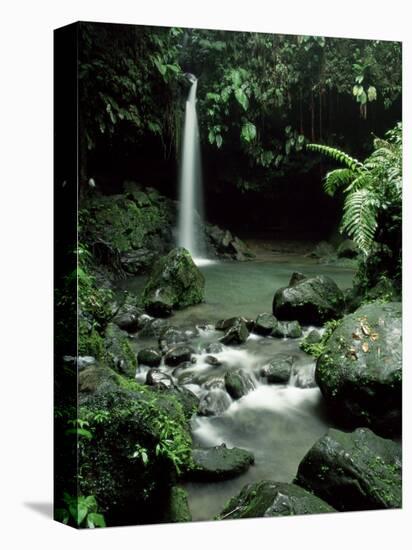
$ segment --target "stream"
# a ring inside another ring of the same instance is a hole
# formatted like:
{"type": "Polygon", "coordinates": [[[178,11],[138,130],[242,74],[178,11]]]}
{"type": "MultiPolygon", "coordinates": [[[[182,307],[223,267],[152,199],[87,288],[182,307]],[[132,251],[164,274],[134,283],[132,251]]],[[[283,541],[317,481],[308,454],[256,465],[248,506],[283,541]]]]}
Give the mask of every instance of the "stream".
{"type": "MultiPolygon", "coordinates": [[[[210,447],[224,443],[229,447],[239,447],[251,451],[255,457],[255,464],[243,475],[227,481],[212,483],[186,483],[193,520],[209,520],[222,510],[228,499],[236,494],[248,483],[265,479],[288,482],[293,480],[300,461],[315,441],[325,433],[330,425],[324,410],[320,392],[314,381],[315,361],[298,347],[301,339],[281,339],[251,334],[243,345],[214,347],[223,333],[214,329],[215,322],[222,319],[238,316],[254,319],[259,313],[271,312],[273,295],[278,288],[287,285],[292,271],[299,271],[307,276],[330,275],[343,290],[352,284],[353,270],[336,266],[321,265],[308,258],[294,256],[270,261],[230,262],[218,262],[199,267],[206,278],[205,303],[176,312],[169,321],[174,327],[186,330],[192,347],[197,351],[195,364],[173,370],[162,365],[160,370],[173,375],[176,382],[187,387],[201,399],[211,403],[216,413],[212,416],[197,415],[192,421],[192,433],[195,446],[210,447]],[[292,356],[294,360],[292,374],[287,384],[267,384],[259,371],[277,354],[292,356]],[[244,370],[253,382],[253,390],[239,400],[232,400],[224,388],[224,374],[234,368],[244,370]],[[205,359],[212,354],[220,364],[211,366],[205,359]]],[[[118,282],[121,289],[140,295],[147,278],[142,276],[118,282]]],[[[158,344],[153,339],[138,337],[132,341],[136,350],[158,344]]],[[[148,369],[140,366],[136,378],[143,383],[148,369]]],[[[313,327],[304,327],[305,334],[313,327]]]]}

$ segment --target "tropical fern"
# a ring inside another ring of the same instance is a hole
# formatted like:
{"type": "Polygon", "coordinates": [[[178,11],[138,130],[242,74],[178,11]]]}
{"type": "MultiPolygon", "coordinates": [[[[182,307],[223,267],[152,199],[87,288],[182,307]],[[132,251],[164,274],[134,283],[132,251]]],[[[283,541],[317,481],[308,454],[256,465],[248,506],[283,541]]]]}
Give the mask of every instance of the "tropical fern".
{"type": "Polygon", "coordinates": [[[345,195],[344,211],[341,223],[341,232],[345,232],[352,238],[359,248],[365,255],[369,254],[373,244],[378,224],[378,215],[381,210],[385,210],[390,207],[401,210],[402,190],[402,126],[401,122],[386,134],[387,139],[374,138],[374,151],[363,163],[336,148],[319,144],[308,144],[306,149],[320,153],[341,163],[346,167],[336,169],[327,173],[324,183],[324,191],[332,197],[339,188],[343,188],[345,195]]]}
{"type": "Polygon", "coordinates": [[[348,168],[354,172],[356,172],[363,169],[363,164],[356,159],[345,153],[336,148],[320,144],[307,144],[307,149],[316,152],[320,153],[333,159],[343,164],[348,168]]]}
{"type": "Polygon", "coordinates": [[[344,213],[342,218],[341,227],[354,241],[363,252],[367,254],[371,248],[374,241],[374,237],[377,226],[377,207],[376,209],[377,199],[372,189],[364,188],[349,193],[344,204],[344,213]]]}

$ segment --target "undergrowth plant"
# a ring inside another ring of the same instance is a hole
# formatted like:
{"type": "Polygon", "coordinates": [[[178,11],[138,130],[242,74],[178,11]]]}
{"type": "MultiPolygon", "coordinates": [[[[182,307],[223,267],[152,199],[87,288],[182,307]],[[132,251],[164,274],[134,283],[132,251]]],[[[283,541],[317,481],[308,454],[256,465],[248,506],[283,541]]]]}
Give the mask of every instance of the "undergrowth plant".
{"type": "Polygon", "coordinates": [[[374,151],[363,163],[336,148],[320,144],[308,144],[307,149],[323,154],[344,165],[344,167],[330,171],[326,176],[324,184],[324,191],[332,197],[338,189],[342,189],[345,195],[344,208],[341,224],[341,232],[347,233],[354,241],[365,256],[370,255],[375,239],[379,222],[379,215],[384,211],[390,210],[393,223],[398,224],[400,229],[401,218],[402,184],[402,124],[398,123],[395,128],[386,133],[386,139],[374,138],[374,151]]]}

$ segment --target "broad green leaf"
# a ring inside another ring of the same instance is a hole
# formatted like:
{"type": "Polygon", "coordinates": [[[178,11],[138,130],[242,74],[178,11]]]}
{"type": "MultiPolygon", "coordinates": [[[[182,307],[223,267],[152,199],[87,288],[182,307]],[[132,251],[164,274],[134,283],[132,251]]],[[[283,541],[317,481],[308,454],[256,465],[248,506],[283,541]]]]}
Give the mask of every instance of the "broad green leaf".
{"type": "Polygon", "coordinates": [[[375,87],[373,86],[369,86],[367,93],[368,99],[370,102],[376,100],[377,98],[377,92],[375,87]]]}
{"type": "Polygon", "coordinates": [[[220,148],[222,144],[223,140],[221,135],[219,133],[216,137],[216,144],[218,148],[220,148]]]}
{"type": "Polygon", "coordinates": [[[98,513],[89,513],[87,517],[87,524],[89,528],[101,527],[102,528],[106,527],[106,525],[105,520],[103,515],[98,513]]]}
{"type": "Polygon", "coordinates": [[[213,131],[214,130],[210,130],[208,136],[209,143],[212,144],[215,142],[215,135],[213,131]]]}
{"type": "Polygon", "coordinates": [[[255,139],[256,135],[256,128],[254,124],[250,122],[246,122],[242,127],[241,136],[244,141],[248,143],[255,139]]]}
{"type": "Polygon", "coordinates": [[[80,525],[86,517],[88,513],[88,509],[87,505],[84,501],[79,499],[78,501],[77,510],[78,510],[77,517],[77,524],[80,525]]]}
{"type": "Polygon", "coordinates": [[[243,108],[246,111],[248,108],[249,102],[247,97],[245,93],[242,88],[237,88],[235,91],[235,96],[237,100],[243,108]]]}

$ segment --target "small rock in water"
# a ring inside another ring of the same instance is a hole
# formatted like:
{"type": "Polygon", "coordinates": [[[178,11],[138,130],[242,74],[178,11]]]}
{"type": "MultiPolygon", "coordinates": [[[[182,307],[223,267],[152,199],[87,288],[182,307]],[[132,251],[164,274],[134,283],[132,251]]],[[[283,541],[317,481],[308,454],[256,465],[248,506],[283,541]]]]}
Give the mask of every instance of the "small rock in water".
{"type": "Polygon", "coordinates": [[[280,354],[275,357],[272,360],[269,364],[264,366],[260,371],[260,375],[265,378],[269,384],[287,384],[290,378],[292,371],[293,364],[295,360],[293,356],[284,354],[280,354]]]}
{"type": "Polygon", "coordinates": [[[302,329],[298,321],[279,321],[276,326],[271,335],[278,338],[298,338],[302,336],[302,329]]]}
{"type": "Polygon", "coordinates": [[[199,414],[205,416],[210,416],[219,415],[225,412],[229,407],[232,401],[226,390],[221,387],[214,387],[201,399],[199,407],[199,414]]]}
{"type": "Polygon", "coordinates": [[[192,469],[189,473],[189,478],[199,481],[215,481],[229,479],[237,476],[246,471],[254,462],[254,455],[248,451],[236,447],[231,449],[227,448],[225,444],[216,447],[201,449],[193,449],[192,456],[194,465],[192,469]]]}
{"type": "Polygon", "coordinates": [[[253,380],[247,373],[240,369],[232,371],[228,371],[225,375],[225,383],[226,389],[229,395],[234,399],[238,399],[242,397],[254,389],[255,389],[255,385],[253,380]]]}
{"type": "Polygon", "coordinates": [[[264,336],[268,336],[276,329],[278,322],[276,318],[270,313],[262,313],[255,319],[253,331],[257,334],[264,336]]]}
{"type": "Polygon", "coordinates": [[[220,366],[222,363],[215,357],[211,355],[209,355],[205,357],[205,362],[210,365],[215,366],[220,366]]]}
{"type": "Polygon", "coordinates": [[[173,327],[168,327],[159,335],[159,347],[162,353],[166,353],[170,348],[175,346],[178,344],[186,343],[189,339],[188,335],[183,331],[177,329],[173,327]]]}
{"type": "Polygon", "coordinates": [[[161,357],[160,353],[156,350],[152,348],[146,348],[139,351],[137,355],[138,365],[146,365],[150,367],[156,367],[160,365],[161,361],[161,357]]]}
{"type": "Polygon", "coordinates": [[[170,387],[174,386],[172,378],[158,369],[153,368],[148,371],[146,379],[146,384],[152,386],[157,386],[170,387]]]}
{"type": "Polygon", "coordinates": [[[298,283],[306,279],[306,276],[299,272],[293,272],[290,279],[289,284],[288,286],[290,287],[294,286],[298,283]]]}
{"type": "Polygon", "coordinates": [[[225,334],[220,340],[223,344],[227,345],[231,345],[241,344],[245,342],[249,336],[249,332],[243,319],[238,318],[233,325],[229,328],[225,334]]]}
{"type": "Polygon", "coordinates": [[[183,344],[170,349],[165,356],[165,364],[169,366],[177,366],[182,363],[187,361],[191,361],[191,358],[194,351],[191,347],[183,344]]]}
{"type": "Polygon", "coordinates": [[[224,348],[223,349],[223,345],[219,342],[216,342],[212,343],[202,344],[200,348],[201,351],[210,354],[217,354],[222,352],[224,348]]]}

